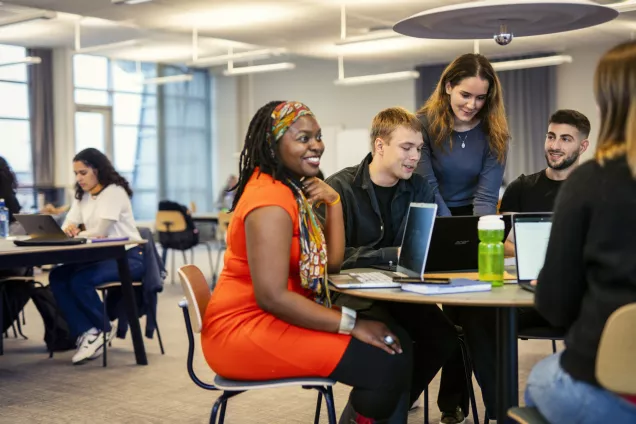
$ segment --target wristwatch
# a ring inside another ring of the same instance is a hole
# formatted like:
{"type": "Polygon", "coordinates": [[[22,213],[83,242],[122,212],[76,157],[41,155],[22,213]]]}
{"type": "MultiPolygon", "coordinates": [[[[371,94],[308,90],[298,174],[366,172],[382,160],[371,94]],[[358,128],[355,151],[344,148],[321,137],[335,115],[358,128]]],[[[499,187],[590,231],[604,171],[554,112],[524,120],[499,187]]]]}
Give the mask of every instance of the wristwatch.
{"type": "Polygon", "coordinates": [[[341,317],[339,329],[339,334],[350,334],[355,326],[357,314],[355,310],[342,306],[341,309],[341,317]]]}

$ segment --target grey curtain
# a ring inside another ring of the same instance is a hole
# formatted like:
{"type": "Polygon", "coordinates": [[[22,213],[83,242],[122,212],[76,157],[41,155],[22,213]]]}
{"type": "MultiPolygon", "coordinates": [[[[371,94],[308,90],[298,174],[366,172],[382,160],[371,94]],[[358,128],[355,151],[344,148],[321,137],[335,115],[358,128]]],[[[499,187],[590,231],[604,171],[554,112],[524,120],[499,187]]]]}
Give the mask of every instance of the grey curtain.
{"type": "Polygon", "coordinates": [[[498,73],[502,87],[509,127],[512,136],[504,178],[508,184],[522,174],[535,173],[545,167],[544,144],[549,117],[555,111],[556,103],[556,66],[504,71],[498,73]]]}
{"type": "MultiPolygon", "coordinates": [[[[527,174],[537,172],[545,166],[543,148],[549,117],[555,111],[556,103],[556,70],[555,66],[505,71],[498,72],[504,95],[504,101],[511,137],[511,142],[504,177],[504,182],[508,183],[515,179],[522,173],[527,174]]],[[[446,65],[419,66],[415,69],[420,72],[420,76],[416,82],[416,99],[418,109],[423,104],[433,91],[446,65]]],[[[521,59],[539,56],[525,56],[521,57],[493,60],[492,62],[521,59]]]]}
{"type": "Polygon", "coordinates": [[[39,65],[32,65],[28,67],[28,76],[30,119],[30,130],[32,151],[33,175],[34,186],[44,188],[53,187],[55,174],[54,165],[54,133],[53,78],[52,49],[28,49],[28,56],[40,57],[42,61],[39,65]]]}

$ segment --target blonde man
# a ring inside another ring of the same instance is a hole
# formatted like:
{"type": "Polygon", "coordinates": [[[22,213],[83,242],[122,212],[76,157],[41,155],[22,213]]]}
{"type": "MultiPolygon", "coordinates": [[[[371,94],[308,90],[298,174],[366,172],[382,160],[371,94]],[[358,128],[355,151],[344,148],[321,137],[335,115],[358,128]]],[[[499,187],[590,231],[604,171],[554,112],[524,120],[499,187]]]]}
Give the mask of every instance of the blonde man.
{"type": "MultiPolygon", "coordinates": [[[[391,107],[380,112],[373,119],[370,132],[370,152],[359,165],[346,168],[329,177],[326,182],[340,194],[345,222],[345,257],[342,269],[393,264],[397,263],[398,251],[403,236],[409,204],[413,202],[435,203],[434,193],[423,176],[414,173],[420,159],[423,143],[421,123],[414,114],[401,107],[391,107]]],[[[388,423],[404,423],[406,411],[416,400],[457,346],[455,328],[436,305],[394,304],[383,302],[373,302],[341,295],[335,301],[339,304],[358,310],[361,314],[398,323],[408,332],[414,342],[413,351],[414,366],[409,399],[404,399],[388,423]]]]}

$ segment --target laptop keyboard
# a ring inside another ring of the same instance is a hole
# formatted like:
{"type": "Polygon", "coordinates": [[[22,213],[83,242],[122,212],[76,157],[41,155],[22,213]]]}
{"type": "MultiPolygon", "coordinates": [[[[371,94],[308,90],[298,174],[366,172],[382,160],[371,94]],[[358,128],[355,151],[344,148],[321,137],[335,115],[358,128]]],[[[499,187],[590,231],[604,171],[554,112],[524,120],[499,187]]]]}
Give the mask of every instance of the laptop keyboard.
{"type": "Polygon", "coordinates": [[[365,284],[371,284],[369,285],[376,284],[383,285],[389,282],[393,282],[392,277],[380,272],[366,272],[364,273],[351,273],[349,274],[360,282],[365,284]]]}

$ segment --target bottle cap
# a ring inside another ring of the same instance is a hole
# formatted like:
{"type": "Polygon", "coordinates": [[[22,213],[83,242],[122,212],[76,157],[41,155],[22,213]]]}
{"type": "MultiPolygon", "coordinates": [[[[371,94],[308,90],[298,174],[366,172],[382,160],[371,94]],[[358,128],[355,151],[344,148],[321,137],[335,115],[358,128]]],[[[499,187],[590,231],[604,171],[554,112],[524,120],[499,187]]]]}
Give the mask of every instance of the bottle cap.
{"type": "Polygon", "coordinates": [[[505,226],[501,215],[488,215],[480,217],[478,224],[478,230],[504,230],[505,226]]]}

